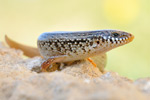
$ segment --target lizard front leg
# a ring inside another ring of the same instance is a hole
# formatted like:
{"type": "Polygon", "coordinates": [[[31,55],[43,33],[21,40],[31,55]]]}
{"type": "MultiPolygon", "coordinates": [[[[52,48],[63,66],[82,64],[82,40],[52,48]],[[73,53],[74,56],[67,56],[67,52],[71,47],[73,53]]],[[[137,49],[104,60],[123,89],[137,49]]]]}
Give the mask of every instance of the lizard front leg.
{"type": "Polygon", "coordinates": [[[63,59],[65,59],[65,56],[58,56],[56,57],[51,57],[47,59],[47,60],[42,63],[41,68],[42,72],[47,72],[48,67],[54,63],[58,62],[62,62],[63,59]]]}

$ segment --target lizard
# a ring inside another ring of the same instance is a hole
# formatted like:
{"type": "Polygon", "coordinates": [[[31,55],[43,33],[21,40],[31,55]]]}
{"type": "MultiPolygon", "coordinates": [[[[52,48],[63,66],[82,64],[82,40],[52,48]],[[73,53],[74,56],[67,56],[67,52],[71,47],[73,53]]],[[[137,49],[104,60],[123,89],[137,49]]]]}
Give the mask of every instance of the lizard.
{"type": "MultiPolygon", "coordinates": [[[[98,55],[106,55],[104,54],[114,48],[121,46],[130,42],[134,39],[134,36],[130,33],[124,31],[107,29],[108,30],[103,30],[83,31],[63,31],[49,32],[45,32],[41,34],[38,38],[37,43],[38,50],[35,48],[21,45],[23,44],[16,43],[10,39],[6,36],[5,38],[7,42],[11,47],[18,48],[23,50],[27,56],[31,56],[32,57],[37,55],[41,55],[45,59],[47,60],[43,62],[41,66],[43,72],[46,72],[48,67],[52,64],[58,62],[66,62],[80,60],[88,58],[89,61],[95,66],[96,66],[92,60],[88,57],[92,57],[98,55]],[[30,54],[28,50],[33,51],[30,54]]],[[[104,62],[106,59],[105,57],[105,59],[104,62]]]]}

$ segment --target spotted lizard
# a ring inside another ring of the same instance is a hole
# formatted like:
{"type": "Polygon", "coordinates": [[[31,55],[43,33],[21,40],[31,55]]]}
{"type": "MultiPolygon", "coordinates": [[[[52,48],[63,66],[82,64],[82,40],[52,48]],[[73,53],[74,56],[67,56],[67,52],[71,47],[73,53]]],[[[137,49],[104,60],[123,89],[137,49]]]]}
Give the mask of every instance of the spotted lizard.
{"type": "Polygon", "coordinates": [[[46,60],[41,66],[43,72],[46,72],[48,67],[52,64],[58,62],[66,62],[80,60],[88,58],[88,60],[92,62],[94,64],[89,57],[92,57],[98,55],[103,55],[108,51],[112,49],[128,43],[132,41],[134,38],[134,36],[130,33],[118,30],[97,30],[93,31],[66,31],[48,32],[42,33],[39,37],[37,41],[38,50],[34,48],[26,46],[24,46],[11,40],[6,36],[6,40],[8,44],[12,47],[18,48],[24,50],[26,55],[31,56],[31,55],[34,56],[39,55],[39,52],[46,60]],[[31,52],[29,54],[29,51],[33,51],[31,52]]]}

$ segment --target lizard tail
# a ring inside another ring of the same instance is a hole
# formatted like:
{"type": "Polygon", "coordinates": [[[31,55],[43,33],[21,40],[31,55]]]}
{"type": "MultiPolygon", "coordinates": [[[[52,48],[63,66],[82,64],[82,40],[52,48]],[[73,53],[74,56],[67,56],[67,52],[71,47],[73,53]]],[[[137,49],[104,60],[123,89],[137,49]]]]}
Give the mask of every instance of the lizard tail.
{"type": "Polygon", "coordinates": [[[24,52],[24,56],[25,55],[29,57],[40,56],[40,54],[37,48],[32,47],[21,44],[16,42],[12,40],[6,35],[5,36],[5,40],[10,47],[13,48],[22,50],[24,52]]]}

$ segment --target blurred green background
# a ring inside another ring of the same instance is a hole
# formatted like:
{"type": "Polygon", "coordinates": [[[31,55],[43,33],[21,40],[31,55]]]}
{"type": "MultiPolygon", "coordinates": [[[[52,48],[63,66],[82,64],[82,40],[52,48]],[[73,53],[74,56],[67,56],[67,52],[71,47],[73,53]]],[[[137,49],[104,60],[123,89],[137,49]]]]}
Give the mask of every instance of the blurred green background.
{"type": "Polygon", "coordinates": [[[119,73],[120,75],[128,77],[131,79],[135,79],[143,77],[149,77],[150,75],[150,16],[150,0],[0,0],[0,40],[4,42],[4,35],[6,34],[14,40],[21,43],[28,45],[35,46],[36,48],[36,42],[39,35],[44,32],[53,31],[79,31],[86,30],[109,29],[117,29],[122,30],[133,33],[135,37],[134,41],[126,45],[113,50],[107,53],[108,55],[108,60],[106,69],[114,71],[119,73]]]}

